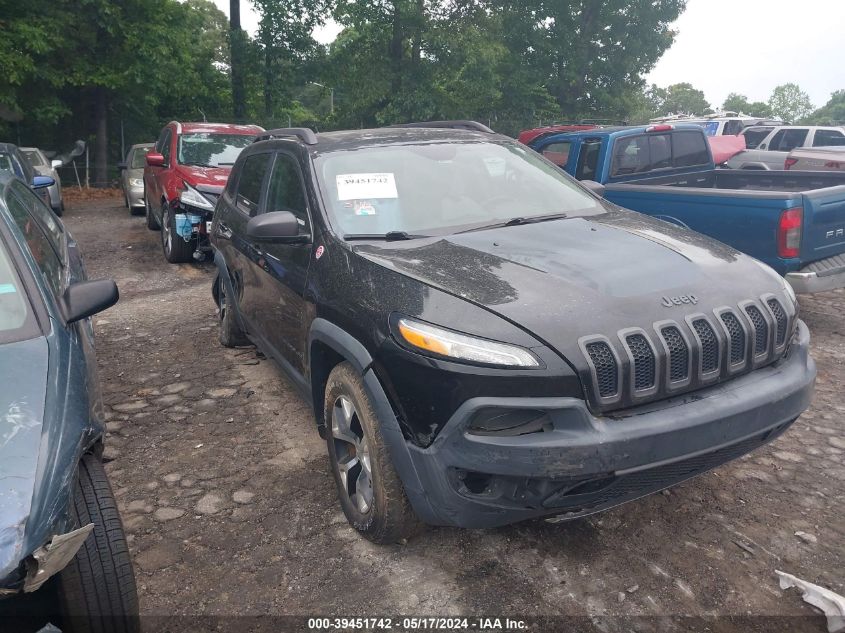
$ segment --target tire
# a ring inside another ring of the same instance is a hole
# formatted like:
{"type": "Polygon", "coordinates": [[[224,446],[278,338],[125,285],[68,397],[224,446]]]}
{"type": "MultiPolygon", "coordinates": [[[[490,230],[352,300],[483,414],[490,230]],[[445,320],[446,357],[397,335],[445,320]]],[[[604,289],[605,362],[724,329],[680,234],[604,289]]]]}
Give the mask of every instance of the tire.
{"type": "Polygon", "coordinates": [[[59,602],[62,614],[64,633],[138,633],[140,629],[138,614],[138,598],[132,564],[116,502],[101,461],[93,455],[86,455],[80,462],[70,513],[77,526],[94,523],[94,529],[70,563],[56,576],[59,602]]]}
{"type": "Polygon", "coordinates": [[[147,196],[147,192],[145,188],[144,194],[145,200],[145,208],[146,222],[147,228],[153,231],[160,230],[160,225],[153,215],[149,201],[147,196]]]}
{"type": "Polygon", "coordinates": [[[249,345],[250,341],[238,323],[237,317],[231,308],[226,291],[225,285],[218,272],[213,285],[213,295],[218,308],[219,332],[219,342],[225,347],[231,348],[249,345]]]}
{"type": "Polygon", "coordinates": [[[173,263],[185,263],[191,261],[195,250],[194,239],[186,243],[176,232],[176,226],[175,215],[169,205],[163,204],[161,213],[162,221],[161,241],[164,255],[168,262],[173,263]]]}
{"type": "Polygon", "coordinates": [[[342,509],[349,523],[364,537],[377,544],[391,544],[410,538],[421,530],[422,525],[411,507],[382,436],[379,421],[360,378],[348,362],[342,362],[332,370],[327,381],[324,403],[328,454],[342,509]],[[369,461],[369,473],[365,466],[369,461]]]}

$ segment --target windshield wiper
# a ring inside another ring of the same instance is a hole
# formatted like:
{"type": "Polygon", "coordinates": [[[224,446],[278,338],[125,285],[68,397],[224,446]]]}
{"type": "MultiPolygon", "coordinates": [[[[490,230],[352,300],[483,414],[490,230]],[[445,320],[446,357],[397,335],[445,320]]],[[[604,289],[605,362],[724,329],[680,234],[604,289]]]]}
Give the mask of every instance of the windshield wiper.
{"type": "Polygon", "coordinates": [[[567,218],[569,216],[565,213],[555,213],[543,215],[523,217],[521,216],[515,217],[508,220],[474,227],[458,232],[463,233],[489,229],[530,224],[567,218]]]}
{"type": "Polygon", "coordinates": [[[404,231],[390,231],[383,234],[346,234],[342,237],[345,241],[362,240],[373,240],[396,241],[408,240],[431,237],[427,235],[411,234],[404,231]]]}

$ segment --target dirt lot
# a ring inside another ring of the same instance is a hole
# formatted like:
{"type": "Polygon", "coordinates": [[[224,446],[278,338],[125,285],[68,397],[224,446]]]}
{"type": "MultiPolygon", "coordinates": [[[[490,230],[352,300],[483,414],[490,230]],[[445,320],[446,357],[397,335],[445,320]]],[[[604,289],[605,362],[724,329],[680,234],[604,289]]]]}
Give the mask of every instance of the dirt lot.
{"type": "Polygon", "coordinates": [[[96,320],[101,381],[110,421],[107,452],[108,468],[120,504],[136,567],[142,611],[145,615],[253,615],[276,614],[359,616],[410,614],[424,615],[577,616],[601,630],[667,630],[667,621],[653,616],[740,616],[711,621],[710,630],[825,630],[824,620],[793,591],[781,592],[773,570],[780,569],[845,594],[845,450],[843,384],[845,376],[845,293],[836,292],[802,300],[803,316],[810,326],[819,375],[813,406],[783,438],[745,458],[671,490],[594,517],[566,524],[532,522],[494,530],[431,529],[405,546],[379,547],[362,540],[348,527],[336,501],[324,445],[316,433],[308,408],[271,362],[258,358],[253,350],[226,350],[217,343],[216,314],[210,291],[212,264],[169,266],[162,257],[158,236],[113,199],[71,205],[65,220],[82,246],[91,277],[111,276],[120,284],[121,302],[96,320]],[[805,616],[771,628],[748,616],[805,616]],[[647,616],[631,628],[619,616],[647,616]]]}

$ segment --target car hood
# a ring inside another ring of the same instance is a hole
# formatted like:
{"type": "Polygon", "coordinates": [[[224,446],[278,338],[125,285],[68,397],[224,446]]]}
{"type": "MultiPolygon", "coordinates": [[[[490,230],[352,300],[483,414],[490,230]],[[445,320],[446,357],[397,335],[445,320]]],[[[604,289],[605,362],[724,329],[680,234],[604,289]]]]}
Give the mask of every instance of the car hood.
{"type": "Polygon", "coordinates": [[[185,165],[178,165],[176,168],[177,173],[187,182],[192,186],[196,187],[200,186],[223,187],[226,183],[231,170],[231,166],[221,167],[204,167],[185,165]]]}
{"type": "MultiPolygon", "coordinates": [[[[354,250],[365,258],[488,309],[525,330],[579,366],[578,342],[581,337],[595,335],[614,337],[623,328],[638,327],[651,331],[655,322],[667,319],[682,320],[687,314],[702,312],[772,293],[784,300],[782,285],[775,273],[744,254],[702,235],[634,212],[614,210],[598,215],[476,231],[435,239],[360,245],[354,250]]],[[[441,324],[461,330],[462,324],[441,324]]],[[[472,331],[472,324],[463,324],[464,331],[472,331]]]]}
{"type": "Polygon", "coordinates": [[[26,524],[31,509],[42,437],[48,367],[48,344],[44,337],[0,346],[0,407],[0,580],[21,563],[20,559],[30,553],[23,551],[26,524]]]}

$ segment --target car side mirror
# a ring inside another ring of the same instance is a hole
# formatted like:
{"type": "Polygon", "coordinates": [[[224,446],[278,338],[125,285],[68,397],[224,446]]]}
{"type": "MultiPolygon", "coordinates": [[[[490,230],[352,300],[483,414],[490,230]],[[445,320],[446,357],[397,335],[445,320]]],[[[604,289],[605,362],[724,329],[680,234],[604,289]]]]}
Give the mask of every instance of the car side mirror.
{"type": "Polygon", "coordinates": [[[55,159],[51,161],[51,167],[54,169],[61,167],[63,165],[63,161],[62,161],[58,159],[55,159]]]}
{"type": "Polygon", "coordinates": [[[61,307],[66,322],[70,324],[104,311],[117,303],[119,296],[118,288],[114,281],[109,279],[87,281],[74,283],[67,288],[62,298],[61,307]]]}
{"type": "Polygon", "coordinates": [[[247,237],[255,241],[264,242],[290,243],[305,242],[311,238],[308,234],[299,234],[299,224],[295,215],[289,211],[276,211],[259,215],[250,219],[246,229],[247,237]]]}
{"type": "Polygon", "coordinates": [[[580,183],[586,188],[599,197],[604,197],[605,191],[605,187],[604,185],[592,180],[584,180],[580,183]]]}
{"type": "Polygon", "coordinates": [[[117,165],[118,169],[122,171],[122,170],[126,170],[128,167],[127,163],[125,162],[119,162],[117,165]]]}
{"type": "Polygon", "coordinates": [[[164,157],[162,154],[155,152],[151,152],[146,155],[145,159],[148,166],[153,167],[160,167],[164,166],[164,157]]]}
{"type": "Polygon", "coordinates": [[[32,189],[41,189],[53,186],[57,183],[52,177],[46,176],[34,176],[32,183],[32,189]]]}

